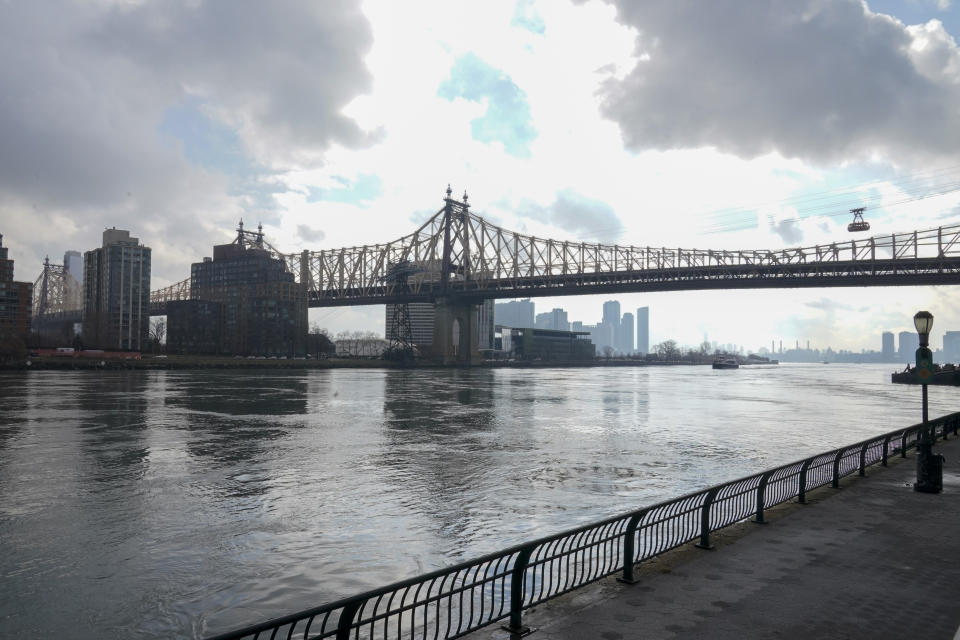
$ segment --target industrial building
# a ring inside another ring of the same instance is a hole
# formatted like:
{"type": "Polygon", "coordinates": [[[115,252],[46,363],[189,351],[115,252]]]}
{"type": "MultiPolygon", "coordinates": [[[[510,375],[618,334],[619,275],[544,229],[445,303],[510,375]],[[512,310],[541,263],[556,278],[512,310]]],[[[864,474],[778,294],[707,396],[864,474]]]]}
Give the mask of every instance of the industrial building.
{"type": "Polygon", "coordinates": [[[529,361],[539,360],[544,361],[585,361],[592,360],[595,354],[595,347],[589,338],[589,332],[564,331],[530,328],[511,328],[497,325],[497,332],[499,333],[498,350],[502,352],[503,357],[529,361]]]}
{"type": "Polygon", "coordinates": [[[83,341],[86,346],[119,351],[141,351],[148,343],[150,312],[151,249],[140,244],[138,238],[131,237],[129,231],[112,228],[103,231],[101,247],[85,253],[83,260],[83,341]]]}
{"type": "Polygon", "coordinates": [[[308,325],[306,295],[282,259],[274,258],[263,239],[262,227],[256,232],[245,231],[241,221],[236,240],[229,244],[213,246],[213,257],[191,265],[190,300],[169,304],[167,319],[167,350],[176,353],[206,353],[230,355],[279,356],[305,356],[308,325]]]}
{"type": "Polygon", "coordinates": [[[29,333],[32,313],[32,296],[33,284],[28,282],[17,282],[13,280],[14,274],[14,261],[8,258],[8,249],[4,247],[2,241],[3,237],[0,233],[0,351],[3,351],[4,343],[25,342],[29,333]]]}

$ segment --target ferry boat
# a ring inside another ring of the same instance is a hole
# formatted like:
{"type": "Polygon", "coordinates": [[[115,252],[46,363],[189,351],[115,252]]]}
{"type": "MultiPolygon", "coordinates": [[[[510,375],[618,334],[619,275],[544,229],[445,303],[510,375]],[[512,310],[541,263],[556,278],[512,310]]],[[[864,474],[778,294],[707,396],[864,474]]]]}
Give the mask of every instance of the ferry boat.
{"type": "Polygon", "coordinates": [[[720,358],[713,361],[712,368],[715,369],[738,369],[739,365],[738,361],[734,358],[720,358]]]}

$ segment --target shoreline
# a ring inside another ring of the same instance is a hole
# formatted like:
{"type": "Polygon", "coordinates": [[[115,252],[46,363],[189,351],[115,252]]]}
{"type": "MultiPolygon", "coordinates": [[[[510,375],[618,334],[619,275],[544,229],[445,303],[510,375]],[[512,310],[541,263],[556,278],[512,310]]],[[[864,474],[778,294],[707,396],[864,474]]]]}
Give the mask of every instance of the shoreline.
{"type": "Polygon", "coordinates": [[[24,362],[0,364],[0,371],[58,370],[62,371],[85,370],[166,370],[193,369],[243,369],[248,370],[271,369],[301,370],[308,369],[420,369],[547,368],[632,367],[710,366],[711,362],[656,362],[633,360],[555,361],[540,361],[530,362],[486,361],[470,366],[429,363],[406,364],[378,359],[355,359],[341,358],[319,359],[254,359],[226,357],[170,356],[162,357],[146,356],[139,360],[56,357],[33,357],[24,362]]]}

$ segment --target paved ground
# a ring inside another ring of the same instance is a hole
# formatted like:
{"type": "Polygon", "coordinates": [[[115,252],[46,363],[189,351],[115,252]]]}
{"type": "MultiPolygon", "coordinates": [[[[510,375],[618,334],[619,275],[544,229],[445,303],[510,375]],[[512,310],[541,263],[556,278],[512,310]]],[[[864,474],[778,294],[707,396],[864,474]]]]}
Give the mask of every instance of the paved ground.
{"type": "MultiPolygon", "coordinates": [[[[839,489],[822,488],[811,494],[807,505],[787,504],[765,513],[769,524],[742,523],[712,537],[716,550],[702,551],[690,545],[642,565],[639,584],[625,586],[611,578],[559,598],[526,613],[525,622],[535,629],[529,640],[593,640],[699,638],[735,639],[751,638],[858,639],[865,638],[960,639],[960,551],[954,538],[960,533],[960,440],[953,439],[934,448],[946,457],[942,494],[923,494],[912,491],[916,467],[913,455],[886,468],[871,467],[866,478],[848,477],[839,489]]],[[[498,628],[488,628],[470,637],[504,639],[511,636],[498,628]]]]}

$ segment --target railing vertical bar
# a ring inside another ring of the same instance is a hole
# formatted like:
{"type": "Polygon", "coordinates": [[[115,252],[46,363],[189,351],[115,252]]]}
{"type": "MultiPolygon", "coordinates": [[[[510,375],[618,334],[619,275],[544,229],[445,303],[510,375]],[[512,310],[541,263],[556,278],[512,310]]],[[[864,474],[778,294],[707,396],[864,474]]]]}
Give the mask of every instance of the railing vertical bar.
{"type": "Polygon", "coordinates": [[[700,540],[696,546],[702,549],[712,549],[709,538],[710,530],[710,516],[711,508],[720,488],[716,487],[709,490],[701,507],[701,533],[700,540]]]}
{"type": "Polygon", "coordinates": [[[807,482],[807,473],[813,458],[809,458],[803,462],[798,477],[799,484],[798,491],[798,503],[805,504],[806,502],[805,498],[807,482]]]}

